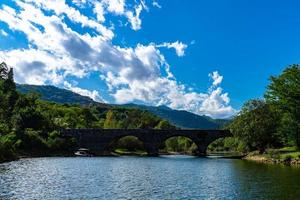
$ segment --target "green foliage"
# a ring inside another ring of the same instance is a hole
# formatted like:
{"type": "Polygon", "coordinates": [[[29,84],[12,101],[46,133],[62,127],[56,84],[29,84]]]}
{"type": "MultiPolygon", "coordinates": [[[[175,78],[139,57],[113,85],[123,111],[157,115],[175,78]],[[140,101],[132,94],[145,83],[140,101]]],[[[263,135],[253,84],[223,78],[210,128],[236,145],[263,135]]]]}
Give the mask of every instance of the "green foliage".
{"type": "MultiPolygon", "coordinates": [[[[243,141],[249,150],[258,150],[262,152],[269,147],[273,148],[276,147],[295,145],[299,148],[300,146],[300,69],[299,65],[291,65],[283,71],[283,73],[277,77],[271,76],[269,85],[265,94],[265,100],[252,100],[246,103],[240,112],[229,125],[228,127],[234,135],[236,137],[243,141]]],[[[274,152],[270,154],[275,154],[274,152]]]]}
{"type": "Polygon", "coordinates": [[[128,151],[139,151],[144,150],[144,146],[142,142],[137,138],[133,136],[127,136],[118,140],[116,144],[112,147],[115,149],[124,149],[128,151]]]}
{"type": "Polygon", "coordinates": [[[280,121],[278,125],[278,132],[281,136],[282,141],[281,141],[284,145],[289,146],[295,146],[297,145],[296,141],[297,135],[297,130],[298,126],[297,123],[293,118],[290,113],[282,113],[280,121]]]}
{"type": "Polygon", "coordinates": [[[62,138],[61,139],[60,134],[58,131],[54,131],[49,133],[46,143],[48,148],[50,152],[69,152],[73,150],[76,145],[76,141],[73,139],[68,139],[62,138]]]}
{"type": "Polygon", "coordinates": [[[161,120],[155,127],[155,129],[173,129],[176,128],[172,125],[166,120],[161,120]]]}
{"type": "Polygon", "coordinates": [[[17,139],[16,141],[16,136],[13,134],[6,134],[8,135],[0,136],[0,163],[3,162],[13,160],[17,157],[16,156],[15,150],[17,139]]]}
{"type": "Polygon", "coordinates": [[[165,145],[164,150],[168,152],[177,152],[191,154],[197,150],[197,147],[195,143],[190,139],[185,137],[179,136],[178,137],[174,137],[170,138],[169,139],[165,141],[165,145]]]}
{"type": "Polygon", "coordinates": [[[176,128],[168,122],[157,117],[147,111],[143,111],[136,109],[114,108],[116,109],[111,109],[107,111],[106,116],[103,127],[106,128],[112,128],[119,129],[117,128],[128,129],[151,129],[156,128],[154,129],[172,128],[176,128]]]}
{"type": "Polygon", "coordinates": [[[258,149],[261,153],[269,146],[278,146],[279,137],[277,133],[278,116],[276,112],[272,109],[270,105],[266,104],[266,102],[262,100],[251,100],[246,103],[243,107],[241,111],[235,118],[229,127],[234,136],[237,137],[244,142],[250,150],[258,149]]]}
{"type": "MultiPolygon", "coordinates": [[[[131,108],[135,108],[139,110],[146,110],[155,115],[167,120],[178,127],[186,128],[199,129],[218,129],[224,126],[230,120],[225,120],[213,119],[207,116],[201,116],[185,111],[180,111],[171,109],[165,106],[148,106],[132,104],[126,104],[119,107],[131,108]]],[[[111,108],[116,107],[110,105],[96,102],[89,98],[70,91],[52,86],[41,86],[31,85],[17,84],[17,90],[22,93],[26,93],[35,92],[41,95],[42,100],[54,102],[62,104],[78,104],[84,106],[97,106],[102,109],[107,110],[111,108]]]]}
{"type": "Polygon", "coordinates": [[[0,123],[5,123],[10,129],[11,125],[10,118],[11,118],[15,104],[18,98],[18,94],[16,91],[16,86],[13,79],[13,69],[8,69],[7,65],[5,63],[1,63],[0,66],[0,123]]]}
{"type": "Polygon", "coordinates": [[[283,133],[283,130],[287,130],[285,134],[300,148],[300,65],[291,65],[283,71],[281,75],[277,77],[270,77],[271,82],[267,89],[265,97],[266,97],[267,102],[277,107],[283,115],[282,114],[281,133],[283,133]]]}
{"type": "Polygon", "coordinates": [[[82,96],[78,94],[71,91],[65,89],[61,89],[53,86],[47,86],[43,85],[43,86],[36,85],[18,84],[17,86],[17,90],[21,93],[27,94],[28,93],[32,92],[37,93],[41,95],[41,100],[55,102],[61,104],[74,104],[76,103],[84,106],[95,105],[103,105],[103,107],[108,107],[103,104],[99,103],[97,103],[90,98],[85,96],[82,96]]]}
{"type": "Polygon", "coordinates": [[[13,114],[11,118],[12,127],[16,130],[23,130],[26,128],[31,128],[37,130],[44,130],[46,129],[48,125],[46,120],[43,116],[41,112],[37,109],[37,101],[38,97],[34,94],[29,94],[25,96],[24,95],[20,95],[14,107],[14,109],[13,114]]]}
{"type": "Polygon", "coordinates": [[[208,151],[213,152],[246,152],[249,150],[247,146],[244,141],[243,141],[237,137],[228,137],[224,138],[220,138],[213,142],[208,146],[208,151]]]}
{"type": "Polygon", "coordinates": [[[20,144],[20,149],[25,150],[40,150],[44,151],[47,150],[47,145],[46,140],[42,137],[40,136],[42,135],[40,131],[36,131],[31,129],[26,129],[23,134],[21,140],[22,138],[21,146],[20,144]]]}
{"type": "Polygon", "coordinates": [[[201,116],[187,111],[179,110],[174,110],[165,106],[150,106],[131,104],[126,104],[128,105],[124,105],[121,107],[130,108],[136,108],[144,110],[146,110],[159,117],[165,119],[177,127],[195,129],[218,129],[222,127],[227,123],[230,121],[228,120],[213,119],[207,116],[201,116]]]}

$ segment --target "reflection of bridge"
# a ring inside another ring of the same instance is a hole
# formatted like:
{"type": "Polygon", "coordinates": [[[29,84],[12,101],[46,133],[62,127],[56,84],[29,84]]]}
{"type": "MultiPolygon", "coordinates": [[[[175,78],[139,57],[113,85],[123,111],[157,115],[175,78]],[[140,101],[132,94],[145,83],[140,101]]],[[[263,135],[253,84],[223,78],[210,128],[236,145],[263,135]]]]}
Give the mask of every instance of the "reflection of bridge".
{"type": "Polygon", "coordinates": [[[230,136],[230,132],[226,130],[166,130],[144,129],[66,129],[62,131],[62,137],[74,137],[77,141],[79,147],[86,148],[99,155],[104,155],[109,153],[110,147],[111,144],[121,138],[127,136],[134,136],[144,143],[145,150],[146,150],[149,156],[158,156],[159,152],[159,147],[169,138],[177,136],[182,136],[186,137],[190,139],[197,145],[198,149],[196,153],[200,156],[206,154],[207,146],[215,140],[219,138],[226,137],[230,136]]]}

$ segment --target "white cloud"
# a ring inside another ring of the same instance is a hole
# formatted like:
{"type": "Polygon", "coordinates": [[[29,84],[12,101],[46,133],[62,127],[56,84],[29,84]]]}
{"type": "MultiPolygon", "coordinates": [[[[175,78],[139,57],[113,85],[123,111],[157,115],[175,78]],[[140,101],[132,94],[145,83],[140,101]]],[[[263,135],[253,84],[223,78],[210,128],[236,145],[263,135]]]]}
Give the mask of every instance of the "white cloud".
{"type": "Polygon", "coordinates": [[[158,2],[154,0],[152,3],[153,8],[154,7],[158,7],[157,8],[161,9],[162,7],[158,2]]]}
{"type": "Polygon", "coordinates": [[[97,16],[97,20],[100,22],[104,22],[105,20],[104,11],[103,4],[99,2],[95,2],[94,6],[95,6],[93,10],[94,12],[97,16]]]}
{"type": "Polygon", "coordinates": [[[72,2],[76,5],[80,7],[83,7],[87,2],[87,0],[72,0],[72,2]]]}
{"type": "Polygon", "coordinates": [[[0,35],[2,35],[6,37],[8,36],[8,33],[3,30],[0,30],[0,35]]]}
{"type": "Polygon", "coordinates": [[[125,0],[105,0],[103,1],[106,6],[107,6],[108,10],[109,11],[113,13],[121,15],[124,14],[125,10],[125,0]]]}
{"type": "Polygon", "coordinates": [[[214,71],[214,72],[209,74],[209,77],[213,79],[213,86],[217,86],[217,85],[221,84],[222,80],[223,80],[223,76],[219,75],[218,71],[214,71]]]}
{"type": "Polygon", "coordinates": [[[128,11],[127,10],[126,15],[128,19],[131,24],[131,26],[133,30],[137,30],[141,29],[141,23],[140,14],[143,9],[143,7],[141,3],[140,5],[138,5],[135,9],[135,13],[131,12],[133,11],[128,11]]]}
{"type": "MultiPolygon", "coordinates": [[[[166,105],[172,108],[187,110],[199,114],[204,114],[214,117],[229,117],[236,111],[229,105],[230,101],[228,94],[224,93],[220,85],[223,78],[217,71],[209,75],[213,81],[212,85],[205,93],[198,92],[178,82],[172,73],[171,68],[160,51],[160,47],[174,48],[178,56],[184,56],[187,45],[179,41],[157,45],[153,43],[146,45],[138,44],[133,47],[125,47],[114,45],[112,41],[114,34],[112,30],[100,23],[105,22],[105,13],[110,12],[128,18],[133,30],[137,30],[141,28],[140,12],[148,9],[145,2],[141,1],[135,5],[133,11],[128,8],[125,1],[118,0],[112,1],[90,1],[97,18],[93,19],[80,13],[75,7],[71,7],[61,0],[21,0],[17,2],[20,11],[4,5],[0,9],[0,20],[8,25],[11,31],[19,31],[25,34],[29,42],[27,48],[4,51],[0,51],[0,58],[15,68],[16,81],[20,83],[39,84],[51,84],[64,87],[78,93],[92,98],[98,101],[104,101],[98,92],[80,88],[68,83],[68,77],[87,78],[89,74],[95,71],[101,73],[101,78],[109,88],[109,94],[114,97],[116,103],[125,103],[135,101],[140,101],[154,105],[166,105]],[[66,16],[73,22],[92,29],[96,32],[92,35],[88,33],[84,34],[75,31],[63,21],[66,16]],[[44,15],[44,10],[51,11],[54,13],[44,15]]],[[[76,0],[77,5],[83,6],[89,2],[76,0]]]]}
{"type": "Polygon", "coordinates": [[[101,97],[98,91],[94,90],[90,91],[91,90],[84,89],[74,86],[68,82],[66,81],[64,81],[64,87],[67,89],[72,91],[73,92],[80,94],[80,95],[89,97],[95,101],[98,102],[105,102],[101,97]]]}
{"type": "MultiPolygon", "coordinates": [[[[215,80],[211,87],[209,87],[207,93],[196,93],[185,87],[184,85],[177,82],[172,74],[166,77],[162,76],[161,70],[169,73],[168,65],[163,56],[153,44],[147,46],[139,45],[134,49],[126,49],[129,52],[127,60],[130,61],[119,70],[112,70],[102,77],[108,85],[117,103],[121,104],[131,102],[136,100],[155,105],[166,105],[174,109],[187,110],[199,114],[204,114],[216,118],[220,117],[223,118],[231,116],[236,111],[229,105],[230,101],[227,93],[222,93],[222,88],[218,87],[216,88],[215,80]],[[143,65],[140,64],[141,61],[143,65]]],[[[221,83],[222,79],[218,72],[212,73],[219,76],[215,78],[219,85],[221,83]]]]}
{"type": "Polygon", "coordinates": [[[181,42],[178,41],[171,43],[165,43],[167,42],[157,45],[157,47],[165,47],[169,49],[172,48],[174,48],[176,52],[177,56],[181,57],[185,55],[185,50],[188,46],[185,44],[181,42]]]}
{"type": "Polygon", "coordinates": [[[47,52],[32,49],[30,50],[21,50],[17,50],[7,51],[0,51],[0,59],[6,62],[9,66],[14,67],[15,76],[15,80],[18,82],[23,83],[40,85],[45,84],[50,79],[53,84],[61,82],[63,78],[58,72],[56,65],[64,61],[45,53],[47,52]]]}

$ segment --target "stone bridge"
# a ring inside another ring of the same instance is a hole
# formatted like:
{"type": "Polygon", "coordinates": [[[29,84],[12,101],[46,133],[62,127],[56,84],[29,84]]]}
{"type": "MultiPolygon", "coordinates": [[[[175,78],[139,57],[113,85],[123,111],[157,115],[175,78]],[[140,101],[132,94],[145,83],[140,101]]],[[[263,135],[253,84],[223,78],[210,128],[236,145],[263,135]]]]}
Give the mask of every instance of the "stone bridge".
{"type": "Polygon", "coordinates": [[[89,150],[97,155],[108,155],[110,152],[110,147],[112,143],[118,140],[123,137],[128,136],[134,136],[143,142],[145,150],[147,151],[148,156],[159,156],[159,147],[168,139],[172,137],[181,136],[187,137],[193,141],[197,146],[197,150],[196,154],[200,156],[206,155],[206,150],[209,144],[216,140],[216,139],[231,136],[230,132],[227,130],[181,130],[183,129],[175,130],[168,130],[146,129],[66,129],[61,131],[63,137],[73,137],[77,140],[78,147],[83,148],[88,148],[89,150]]]}

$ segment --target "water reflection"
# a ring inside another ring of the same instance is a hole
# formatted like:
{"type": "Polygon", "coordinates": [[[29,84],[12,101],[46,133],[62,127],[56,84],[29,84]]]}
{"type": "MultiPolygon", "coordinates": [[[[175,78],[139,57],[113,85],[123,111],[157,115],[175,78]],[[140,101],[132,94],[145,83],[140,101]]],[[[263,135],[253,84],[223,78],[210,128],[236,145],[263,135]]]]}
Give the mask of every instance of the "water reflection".
{"type": "Polygon", "coordinates": [[[25,159],[18,161],[0,165],[0,199],[258,199],[297,199],[300,195],[300,168],[285,167],[259,164],[239,160],[221,159],[209,159],[186,156],[164,156],[157,158],[125,157],[116,158],[112,157],[94,158],[43,158],[25,159]]]}

